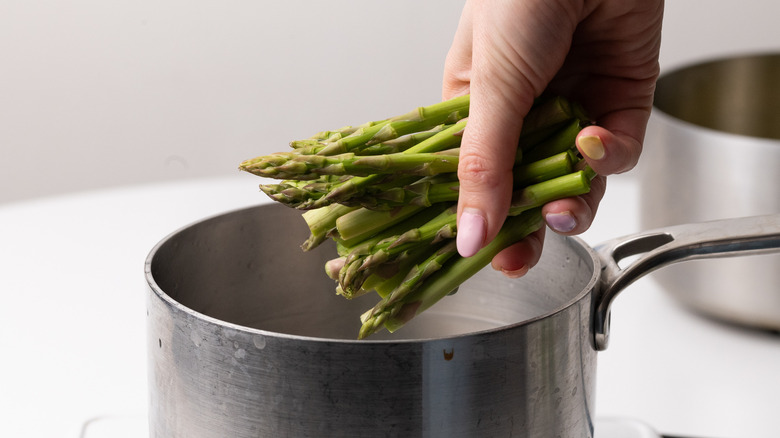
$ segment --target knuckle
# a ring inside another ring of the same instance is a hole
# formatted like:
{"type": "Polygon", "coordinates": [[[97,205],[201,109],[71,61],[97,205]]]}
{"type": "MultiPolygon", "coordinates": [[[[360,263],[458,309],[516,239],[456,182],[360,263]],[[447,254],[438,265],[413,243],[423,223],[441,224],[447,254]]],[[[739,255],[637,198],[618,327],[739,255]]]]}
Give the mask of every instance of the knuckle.
{"type": "Polygon", "coordinates": [[[501,170],[496,168],[489,160],[484,157],[477,154],[462,154],[460,158],[458,169],[458,178],[462,183],[493,187],[498,186],[502,180],[507,177],[501,170]]]}
{"type": "Polygon", "coordinates": [[[617,148],[613,149],[610,159],[604,164],[607,168],[605,174],[619,174],[627,172],[633,169],[638,163],[642,148],[640,143],[631,142],[626,144],[621,148],[617,148]]]}

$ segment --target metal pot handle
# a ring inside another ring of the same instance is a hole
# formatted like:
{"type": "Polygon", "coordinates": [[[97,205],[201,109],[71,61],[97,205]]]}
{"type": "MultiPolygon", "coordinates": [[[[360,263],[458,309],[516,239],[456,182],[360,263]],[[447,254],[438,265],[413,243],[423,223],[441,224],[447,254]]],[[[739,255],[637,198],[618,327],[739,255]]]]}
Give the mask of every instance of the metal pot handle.
{"type": "Polygon", "coordinates": [[[602,263],[600,293],[597,297],[594,318],[594,333],[596,350],[603,350],[607,348],[609,339],[611,308],[613,300],[624,288],[645,275],[657,269],[670,264],[689,260],[780,252],[780,214],[769,215],[720,220],[666,227],[635,234],[606,241],[595,247],[602,263]],[[633,256],[638,256],[623,267],[619,266],[620,261],[633,256]]]}

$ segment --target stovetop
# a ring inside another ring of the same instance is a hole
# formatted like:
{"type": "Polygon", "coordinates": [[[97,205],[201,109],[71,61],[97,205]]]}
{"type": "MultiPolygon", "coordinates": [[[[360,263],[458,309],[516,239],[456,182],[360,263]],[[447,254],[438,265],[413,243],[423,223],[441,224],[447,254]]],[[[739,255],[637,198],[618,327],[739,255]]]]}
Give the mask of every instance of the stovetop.
{"type": "MultiPolygon", "coordinates": [[[[148,426],[145,418],[141,416],[110,416],[93,419],[87,422],[84,426],[80,438],[139,438],[148,436],[148,426]]],[[[661,436],[648,425],[638,420],[615,418],[596,419],[594,438],[674,438],[661,436]]]]}

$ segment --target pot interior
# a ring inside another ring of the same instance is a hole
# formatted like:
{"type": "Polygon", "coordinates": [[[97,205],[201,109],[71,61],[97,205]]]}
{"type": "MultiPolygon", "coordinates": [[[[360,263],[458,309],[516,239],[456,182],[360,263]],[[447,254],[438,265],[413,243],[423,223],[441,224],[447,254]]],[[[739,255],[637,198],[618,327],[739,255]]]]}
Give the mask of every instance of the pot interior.
{"type": "Polygon", "coordinates": [[[780,139],[780,60],[780,54],[758,54],[714,60],[687,67],[662,75],[657,82],[654,106],[658,109],[675,118],[707,128],[735,134],[773,139],[780,139]]]}
{"type": "MultiPolygon", "coordinates": [[[[374,292],[349,301],[335,294],[335,282],[324,273],[324,263],[337,255],[330,240],[313,251],[303,252],[299,246],[309,235],[300,211],[276,204],[266,204],[210,218],[180,230],[162,241],[149,256],[147,271],[148,280],[155,292],[168,297],[192,311],[231,324],[283,334],[332,339],[355,339],[360,325],[359,316],[380,300],[374,292]]],[[[447,297],[393,334],[383,331],[372,336],[371,340],[391,339],[395,340],[437,338],[499,328],[552,314],[587,295],[587,287],[594,279],[594,254],[579,240],[547,233],[544,256],[530,274],[520,279],[509,279],[488,267],[462,285],[456,294],[447,297]]]]}

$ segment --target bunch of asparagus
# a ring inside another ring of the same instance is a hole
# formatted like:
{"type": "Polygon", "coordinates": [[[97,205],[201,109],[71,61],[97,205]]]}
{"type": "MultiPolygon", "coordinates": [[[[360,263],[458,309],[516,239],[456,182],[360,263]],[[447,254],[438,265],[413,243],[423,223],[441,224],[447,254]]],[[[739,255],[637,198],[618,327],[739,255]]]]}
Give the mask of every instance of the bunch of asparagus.
{"type": "Polygon", "coordinates": [[[240,169],[261,176],[282,180],[274,184],[261,184],[260,189],[277,202],[305,211],[302,215],[310,230],[310,236],[301,246],[306,252],[329,238],[337,243],[338,257],[326,263],[325,272],[337,282],[336,292],[350,299],[375,290],[382,299],[362,316],[358,338],[362,339],[384,327],[392,332],[455,290],[463,282],[487,265],[495,254],[543,226],[540,207],[548,201],[588,193],[594,173],[580,157],[574,144],[578,131],[589,122],[579,107],[558,96],[538,98],[524,122],[513,168],[514,193],[508,217],[495,240],[472,257],[459,257],[455,246],[458,187],[457,170],[461,137],[468,120],[469,100],[468,95],[416,109],[400,116],[319,133],[307,139],[290,142],[291,150],[246,160],[240,164],[240,169]]]}

